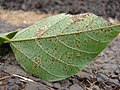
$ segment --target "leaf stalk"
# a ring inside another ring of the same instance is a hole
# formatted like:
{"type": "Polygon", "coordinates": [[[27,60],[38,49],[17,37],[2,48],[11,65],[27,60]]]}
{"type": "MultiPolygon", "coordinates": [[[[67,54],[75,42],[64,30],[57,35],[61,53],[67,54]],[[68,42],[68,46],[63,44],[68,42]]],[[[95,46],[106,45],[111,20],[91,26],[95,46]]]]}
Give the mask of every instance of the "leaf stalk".
{"type": "Polygon", "coordinates": [[[5,36],[6,37],[2,37],[3,39],[9,42],[11,42],[11,38],[10,40],[9,38],[5,36]]]}

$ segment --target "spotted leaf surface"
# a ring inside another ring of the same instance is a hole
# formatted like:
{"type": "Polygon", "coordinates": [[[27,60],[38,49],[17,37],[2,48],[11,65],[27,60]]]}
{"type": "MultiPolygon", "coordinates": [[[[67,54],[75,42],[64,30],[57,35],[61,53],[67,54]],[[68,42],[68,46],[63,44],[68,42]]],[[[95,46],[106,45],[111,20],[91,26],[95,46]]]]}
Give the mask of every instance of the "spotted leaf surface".
{"type": "Polygon", "coordinates": [[[61,14],[47,18],[33,25],[18,32],[11,40],[11,46],[15,54],[17,60],[24,69],[35,76],[42,78],[49,81],[55,81],[63,79],[68,77],[77,73],[84,68],[93,61],[96,56],[111,42],[113,38],[114,38],[119,34],[120,30],[120,25],[113,25],[108,22],[102,18],[90,13],[86,13],[86,14],[77,15],[61,14]]]}

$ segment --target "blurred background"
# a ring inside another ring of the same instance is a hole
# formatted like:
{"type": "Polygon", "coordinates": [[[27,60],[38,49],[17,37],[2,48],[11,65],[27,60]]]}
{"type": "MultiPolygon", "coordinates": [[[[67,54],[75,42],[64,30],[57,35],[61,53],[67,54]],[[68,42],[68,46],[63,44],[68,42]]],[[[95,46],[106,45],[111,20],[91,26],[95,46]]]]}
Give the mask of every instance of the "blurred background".
{"type": "MultiPolygon", "coordinates": [[[[112,23],[113,21],[118,22],[120,19],[120,0],[0,0],[0,20],[4,21],[8,21],[6,22],[10,23],[22,26],[22,27],[27,24],[28,25],[32,24],[46,17],[56,14],[62,13],[77,14],[88,12],[91,12],[95,14],[103,17],[111,21],[112,23]]],[[[0,32],[2,32],[1,29],[0,32]]]]}
{"type": "Polygon", "coordinates": [[[119,16],[120,18],[120,0],[0,0],[0,4],[1,8],[10,10],[14,10],[31,11],[39,12],[48,14],[49,13],[65,13],[76,14],[88,12],[92,12],[93,13],[101,16],[115,18],[120,19],[119,16]]]}

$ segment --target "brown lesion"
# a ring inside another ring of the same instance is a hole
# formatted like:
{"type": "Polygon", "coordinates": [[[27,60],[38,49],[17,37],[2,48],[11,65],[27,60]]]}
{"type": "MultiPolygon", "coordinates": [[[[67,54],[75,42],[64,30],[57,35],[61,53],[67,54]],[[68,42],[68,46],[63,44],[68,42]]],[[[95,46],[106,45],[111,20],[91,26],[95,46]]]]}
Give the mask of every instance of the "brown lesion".
{"type": "Polygon", "coordinates": [[[80,21],[84,21],[84,19],[88,16],[90,16],[90,13],[85,13],[85,14],[73,15],[71,20],[72,24],[75,24],[80,21]]]}
{"type": "Polygon", "coordinates": [[[40,57],[34,57],[34,60],[35,64],[40,65],[40,57]]]}
{"type": "Polygon", "coordinates": [[[38,29],[36,33],[35,31],[35,37],[39,37],[43,35],[44,31],[43,29],[39,29],[39,31],[38,29]]]}
{"type": "Polygon", "coordinates": [[[48,26],[46,24],[45,26],[39,29],[35,32],[35,37],[38,37],[36,38],[43,36],[45,32],[48,28],[48,26]]]}
{"type": "Polygon", "coordinates": [[[79,49],[80,46],[80,41],[77,41],[76,44],[79,49]]]}

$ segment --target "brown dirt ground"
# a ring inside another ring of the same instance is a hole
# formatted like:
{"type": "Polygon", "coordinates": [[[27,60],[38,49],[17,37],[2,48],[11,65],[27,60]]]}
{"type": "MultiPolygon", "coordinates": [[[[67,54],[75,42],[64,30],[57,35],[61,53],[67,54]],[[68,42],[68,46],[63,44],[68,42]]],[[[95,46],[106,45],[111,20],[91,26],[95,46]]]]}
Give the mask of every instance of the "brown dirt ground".
{"type": "MultiPolygon", "coordinates": [[[[0,46],[0,90],[120,90],[120,36],[118,36],[98,57],[94,62],[76,75],[60,81],[51,83],[40,79],[33,76],[29,74],[22,69],[17,62],[11,49],[10,48],[8,43],[3,44],[5,45],[0,46]]],[[[66,8],[69,8],[67,12],[72,13],[74,14],[79,12],[80,9],[75,10],[76,6],[79,6],[79,3],[83,3],[83,6],[79,8],[83,7],[83,11],[80,13],[85,12],[90,11],[94,12],[98,15],[102,16],[107,17],[109,18],[108,20],[114,23],[118,23],[119,15],[120,15],[119,10],[118,11],[120,1],[118,0],[113,1],[111,0],[101,0],[96,3],[99,3],[98,8],[96,8],[93,6],[96,4],[91,4],[91,2],[96,2],[94,1],[96,0],[88,0],[88,2],[87,2],[83,0],[72,0],[67,0],[63,2],[65,3],[61,3],[62,0],[53,0],[53,2],[49,0],[46,0],[46,2],[43,0],[40,1],[41,3],[38,4],[38,0],[36,4],[35,1],[32,5],[32,11],[30,10],[29,5],[31,5],[31,0],[28,0],[29,2],[22,0],[21,1],[21,2],[25,2],[19,5],[19,0],[15,2],[11,0],[10,4],[9,1],[4,2],[4,0],[0,0],[0,5],[4,8],[8,9],[10,10],[6,10],[0,9],[0,33],[2,32],[6,32],[14,30],[20,28],[24,28],[42,19],[52,15],[55,15],[56,13],[65,12],[66,9],[62,7],[60,10],[59,6],[63,5],[64,7],[66,4],[66,8]],[[40,5],[43,1],[44,2],[41,8],[35,5],[40,5]],[[100,2],[105,3],[101,9],[101,10],[98,9],[99,8],[101,7],[102,3],[100,2]],[[115,8],[111,11],[112,7],[115,8]],[[112,16],[111,12],[113,12],[114,13],[112,16]],[[100,10],[98,11],[100,12],[96,11],[96,9],[100,10]],[[77,2],[77,1],[82,1],[78,3],[77,2]],[[90,2],[89,4],[85,4],[89,2],[90,2]],[[115,17],[115,21],[114,19],[111,19],[115,17]],[[84,10],[87,8],[87,10],[85,11],[84,10]],[[50,1],[49,3],[48,5],[48,1],[50,1]],[[112,5],[111,4],[110,2],[112,2],[112,5]],[[110,4],[107,6],[105,5],[110,4]],[[34,17],[34,18],[31,17],[35,16],[34,17]],[[52,6],[55,5],[54,7],[52,6]],[[38,11],[36,12],[33,11],[38,11]],[[45,12],[43,13],[40,12],[45,12]],[[109,17],[113,17],[111,18],[110,18],[109,17]]]]}

